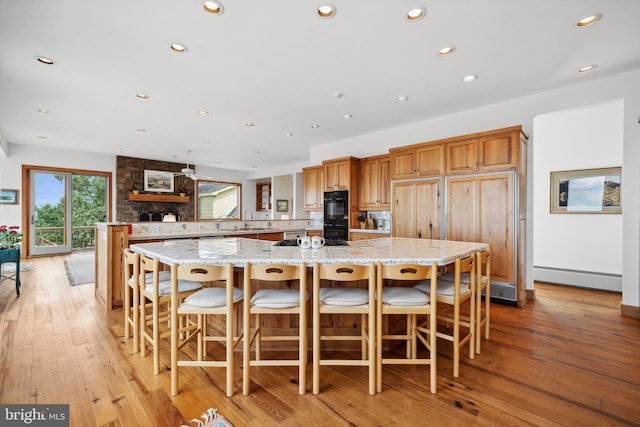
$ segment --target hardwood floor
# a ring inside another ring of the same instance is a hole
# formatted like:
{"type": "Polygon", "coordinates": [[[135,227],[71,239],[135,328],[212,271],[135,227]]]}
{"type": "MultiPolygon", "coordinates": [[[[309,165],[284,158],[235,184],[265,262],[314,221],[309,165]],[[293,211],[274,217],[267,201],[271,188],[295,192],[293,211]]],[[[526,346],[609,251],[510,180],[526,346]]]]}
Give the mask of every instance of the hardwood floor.
{"type": "Polygon", "coordinates": [[[62,256],[29,260],[35,269],[22,273],[22,295],[17,299],[12,281],[0,283],[0,403],[43,404],[70,403],[70,426],[180,426],[212,406],[238,426],[316,426],[517,425],[610,426],[640,425],[640,320],[619,316],[620,295],[537,283],[536,300],[519,309],[492,303],[491,340],[483,342],[481,354],[471,361],[464,351],[459,380],[452,377],[450,346],[439,340],[438,394],[430,395],[426,367],[384,366],[382,394],[368,396],[365,368],[323,367],[321,394],[298,396],[296,367],[252,368],[252,394],[241,396],[241,353],[236,353],[235,397],[226,398],[224,369],[181,368],[180,394],[170,397],[168,341],[161,350],[161,374],[152,375],[152,358],[131,353],[131,343],[123,339],[123,314],[119,311],[108,317],[95,302],[92,285],[68,286],[62,256]]]}

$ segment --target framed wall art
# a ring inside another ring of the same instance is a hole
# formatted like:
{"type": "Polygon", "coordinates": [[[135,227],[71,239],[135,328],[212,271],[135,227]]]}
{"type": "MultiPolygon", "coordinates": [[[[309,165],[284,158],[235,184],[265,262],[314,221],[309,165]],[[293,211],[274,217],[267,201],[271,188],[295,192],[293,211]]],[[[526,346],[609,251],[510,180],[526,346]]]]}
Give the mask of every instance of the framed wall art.
{"type": "Polygon", "coordinates": [[[144,192],[163,192],[170,193],[174,192],[174,173],[172,172],[161,171],[151,170],[144,170],[144,192]]]}
{"type": "Polygon", "coordinates": [[[550,213],[554,214],[558,213],[617,214],[622,213],[621,192],[621,167],[614,167],[610,168],[590,169],[551,172],[550,180],[551,184],[550,199],[550,213]]]}
{"type": "Polygon", "coordinates": [[[288,212],[288,200],[284,199],[278,199],[276,203],[276,208],[277,212],[288,212]]]}
{"type": "Polygon", "coordinates": [[[11,205],[16,205],[18,204],[18,200],[19,190],[9,189],[0,189],[0,204],[11,205]]]}

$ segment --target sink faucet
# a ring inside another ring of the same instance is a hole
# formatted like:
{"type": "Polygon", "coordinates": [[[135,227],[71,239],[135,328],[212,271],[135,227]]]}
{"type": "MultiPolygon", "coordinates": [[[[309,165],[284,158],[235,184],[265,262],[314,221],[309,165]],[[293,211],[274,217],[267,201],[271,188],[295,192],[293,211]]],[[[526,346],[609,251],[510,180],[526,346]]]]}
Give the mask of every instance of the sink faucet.
{"type": "Polygon", "coordinates": [[[252,211],[249,209],[245,209],[245,210],[243,213],[243,228],[246,229],[246,225],[247,213],[249,214],[249,219],[253,220],[252,211]]]}

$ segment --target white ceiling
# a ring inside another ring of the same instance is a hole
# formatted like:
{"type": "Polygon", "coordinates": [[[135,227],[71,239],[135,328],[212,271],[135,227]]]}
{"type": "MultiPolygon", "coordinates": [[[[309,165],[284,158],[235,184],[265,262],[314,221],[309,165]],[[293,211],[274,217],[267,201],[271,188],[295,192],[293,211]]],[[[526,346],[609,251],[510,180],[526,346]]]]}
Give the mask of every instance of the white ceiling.
{"type": "Polygon", "coordinates": [[[106,2],[91,0],[0,0],[0,132],[8,142],[171,161],[185,162],[188,149],[193,164],[249,171],[308,161],[310,147],[508,99],[640,68],[640,0],[330,0],[338,9],[333,19],[321,19],[315,11],[323,0],[222,0],[225,12],[218,16],[207,13],[199,0],[114,0],[106,2]],[[403,19],[407,9],[425,5],[428,14],[415,23],[403,19]],[[588,28],[576,28],[578,19],[601,12],[603,19],[588,28]],[[446,45],[456,46],[454,55],[438,57],[437,50],[446,45]],[[185,44],[189,51],[179,55],[168,47],[176,41],[185,44]],[[40,55],[56,60],[56,65],[43,65],[33,58],[40,55]],[[577,73],[578,68],[595,63],[598,67],[590,73],[577,73]],[[477,74],[478,80],[465,84],[460,80],[467,74],[477,74]],[[138,92],[150,95],[148,100],[137,99],[138,92]],[[397,96],[409,96],[408,102],[396,102],[397,96]]]}

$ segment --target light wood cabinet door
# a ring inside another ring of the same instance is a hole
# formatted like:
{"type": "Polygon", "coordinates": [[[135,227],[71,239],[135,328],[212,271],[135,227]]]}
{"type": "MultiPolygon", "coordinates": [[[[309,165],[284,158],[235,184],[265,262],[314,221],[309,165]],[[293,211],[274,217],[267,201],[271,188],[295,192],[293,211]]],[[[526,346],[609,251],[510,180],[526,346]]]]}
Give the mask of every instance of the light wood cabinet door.
{"type": "Polygon", "coordinates": [[[440,180],[430,180],[421,182],[405,183],[396,183],[393,188],[393,201],[392,220],[394,237],[428,238],[440,239],[440,180]]]}
{"type": "Polygon", "coordinates": [[[434,144],[416,149],[415,155],[416,161],[417,175],[421,177],[436,176],[444,175],[445,171],[444,164],[444,148],[443,144],[434,144]]]}
{"type": "Polygon", "coordinates": [[[446,147],[447,170],[447,174],[456,174],[477,172],[478,168],[478,138],[470,139],[448,143],[446,147]]]}
{"type": "Polygon", "coordinates": [[[324,173],[324,166],[316,166],[318,167],[306,168],[303,169],[303,189],[304,197],[303,210],[312,211],[321,210],[323,206],[324,173]]]}
{"type": "Polygon", "coordinates": [[[451,240],[481,242],[488,243],[492,251],[491,268],[491,276],[492,280],[510,283],[515,283],[514,270],[514,193],[514,179],[512,173],[481,176],[452,178],[448,182],[447,189],[448,211],[447,238],[451,240]]]}
{"type": "Polygon", "coordinates": [[[507,133],[507,134],[487,136],[479,138],[478,146],[479,152],[479,170],[485,171],[498,170],[502,170],[517,166],[519,146],[519,140],[514,133],[507,133]]]}
{"type": "Polygon", "coordinates": [[[359,210],[389,210],[390,206],[390,156],[384,156],[367,159],[363,159],[360,164],[360,189],[359,210]]]}
{"type": "Polygon", "coordinates": [[[325,191],[348,190],[350,187],[350,161],[337,161],[324,164],[325,186],[325,191]]]}
{"type": "Polygon", "coordinates": [[[416,155],[414,149],[410,149],[408,150],[393,152],[390,154],[391,170],[391,179],[406,179],[416,177],[416,155]]]}

